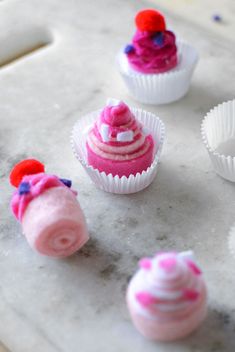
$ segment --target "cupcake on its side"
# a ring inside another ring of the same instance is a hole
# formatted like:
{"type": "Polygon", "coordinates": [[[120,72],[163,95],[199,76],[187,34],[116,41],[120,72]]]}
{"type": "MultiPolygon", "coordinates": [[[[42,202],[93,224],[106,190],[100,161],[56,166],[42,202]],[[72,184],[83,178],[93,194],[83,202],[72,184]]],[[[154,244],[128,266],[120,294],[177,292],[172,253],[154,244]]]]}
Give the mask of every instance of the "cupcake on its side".
{"type": "Polygon", "coordinates": [[[134,108],[130,108],[123,102],[113,99],[109,99],[106,106],[101,110],[94,111],[78,120],[73,129],[71,141],[73,152],[97,187],[108,192],[122,194],[135,193],[149,186],[155,177],[157,172],[160,157],[165,136],[165,127],[162,121],[153,113],[134,108]]]}
{"type": "Polygon", "coordinates": [[[55,257],[66,257],[71,255],[78,250],[88,241],[89,237],[84,216],[76,197],[77,193],[70,188],[72,184],[70,180],[58,178],[56,175],[49,175],[44,172],[44,165],[34,159],[26,159],[15,165],[10,175],[10,181],[13,186],[17,188],[12,197],[11,202],[11,209],[17,220],[21,222],[24,235],[32,248],[44,255],[55,257]]]}
{"type": "Polygon", "coordinates": [[[87,158],[89,165],[98,170],[107,174],[117,175],[120,177],[124,176],[129,177],[131,174],[135,176],[137,173],[141,173],[147,169],[152,163],[154,156],[154,143],[152,135],[148,132],[144,131],[142,125],[135,117],[126,104],[120,101],[108,100],[107,104],[94,124],[88,135],[87,142],[87,158]]]}
{"type": "Polygon", "coordinates": [[[118,55],[118,64],[119,70],[130,92],[138,101],[148,104],[166,104],[178,100],[186,94],[189,88],[191,78],[198,59],[197,51],[190,45],[181,40],[176,40],[175,34],[171,31],[167,30],[164,17],[160,12],[152,9],[148,9],[139,12],[136,16],[135,21],[137,29],[131,43],[125,46],[118,55]]]}
{"type": "Polygon", "coordinates": [[[191,252],[183,252],[181,253],[170,252],[166,253],[160,253],[152,258],[145,258],[140,261],[140,268],[130,282],[127,293],[127,303],[134,324],[141,334],[150,339],[162,341],[170,341],[182,338],[194,331],[201,323],[205,318],[207,310],[207,299],[206,288],[201,271],[195,263],[191,252]]]}

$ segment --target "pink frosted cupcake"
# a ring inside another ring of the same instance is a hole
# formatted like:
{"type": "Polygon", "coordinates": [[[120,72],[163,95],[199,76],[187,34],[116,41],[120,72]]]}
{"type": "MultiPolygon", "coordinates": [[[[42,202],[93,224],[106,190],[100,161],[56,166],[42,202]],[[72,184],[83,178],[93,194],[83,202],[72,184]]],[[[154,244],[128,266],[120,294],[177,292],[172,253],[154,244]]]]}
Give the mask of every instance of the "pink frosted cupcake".
{"type": "Polygon", "coordinates": [[[97,187],[108,192],[122,194],[128,194],[137,192],[149,186],[155,177],[158,169],[158,165],[165,136],[165,127],[162,121],[154,114],[140,109],[130,108],[124,103],[115,99],[108,99],[106,106],[101,110],[94,111],[78,119],[72,130],[71,143],[74,154],[97,187]]]}
{"type": "Polygon", "coordinates": [[[167,253],[160,253],[152,258],[145,258],[140,261],[140,268],[130,282],[127,293],[127,303],[134,324],[141,334],[150,339],[162,341],[171,341],[185,337],[196,329],[205,318],[207,310],[206,288],[201,271],[195,263],[192,257],[192,252],[183,252],[181,253],[169,252],[167,253]]]}
{"type": "Polygon", "coordinates": [[[100,115],[88,134],[87,143],[87,156],[88,164],[101,172],[115,176],[117,175],[120,177],[124,176],[128,177],[147,170],[153,162],[154,154],[154,139],[149,131],[144,131],[142,125],[135,117],[126,104],[120,101],[109,100],[105,108],[101,111],[100,115]]]}
{"type": "Polygon", "coordinates": [[[10,175],[10,181],[13,186],[17,187],[17,191],[13,194],[11,202],[11,209],[17,220],[21,222],[24,234],[31,247],[42,254],[55,257],[66,257],[71,255],[82,247],[87,241],[89,237],[84,216],[76,197],[77,193],[71,189],[71,181],[66,179],[61,179],[56,176],[45,174],[43,164],[33,159],[27,159],[17,164],[13,169],[10,175]]]}
{"type": "Polygon", "coordinates": [[[187,93],[189,86],[192,74],[198,59],[197,52],[193,47],[181,40],[176,40],[175,34],[171,31],[167,29],[164,16],[158,11],[151,9],[139,11],[135,18],[136,31],[130,44],[126,45],[119,54],[117,59],[119,70],[131,94],[140,102],[150,104],[165,104],[179,99],[187,93]]]}

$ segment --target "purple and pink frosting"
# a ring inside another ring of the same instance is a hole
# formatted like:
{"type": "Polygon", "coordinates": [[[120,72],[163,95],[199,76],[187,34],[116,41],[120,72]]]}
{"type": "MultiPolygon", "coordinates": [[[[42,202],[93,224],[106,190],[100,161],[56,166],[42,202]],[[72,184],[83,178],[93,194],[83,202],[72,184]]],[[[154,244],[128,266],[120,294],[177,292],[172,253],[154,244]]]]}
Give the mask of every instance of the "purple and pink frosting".
{"type": "MultiPolygon", "coordinates": [[[[130,66],[136,71],[147,74],[158,73],[163,73],[175,68],[178,62],[176,40],[174,33],[172,31],[166,30],[165,25],[162,25],[162,15],[156,11],[155,14],[155,21],[156,23],[149,25],[148,12],[150,10],[145,10],[138,14],[137,18],[145,16],[144,17],[141,22],[136,21],[137,29],[132,41],[132,43],[126,46],[124,51],[127,57],[130,66]],[[143,27],[143,19],[147,23],[143,27]],[[161,20],[158,27],[158,19],[161,20]]],[[[154,10],[151,10],[151,15],[154,15],[154,10]]]]}

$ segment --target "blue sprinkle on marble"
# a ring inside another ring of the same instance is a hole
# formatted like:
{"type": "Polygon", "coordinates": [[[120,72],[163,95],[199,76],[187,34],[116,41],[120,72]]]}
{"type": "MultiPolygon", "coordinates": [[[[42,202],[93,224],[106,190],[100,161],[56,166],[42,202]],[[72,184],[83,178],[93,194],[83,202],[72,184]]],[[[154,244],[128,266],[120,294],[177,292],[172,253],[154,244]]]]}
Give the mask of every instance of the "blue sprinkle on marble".
{"type": "Polygon", "coordinates": [[[30,186],[29,182],[21,182],[19,186],[19,187],[18,191],[19,195],[23,195],[29,193],[30,191],[30,186]]]}
{"type": "Polygon", "coordinates": [[[162,46],[164,41],[164,36],[162,32],[158,32],[153,38],[154,43],[159,46],[162,46]]]}
{"type": "Polygon", "coordinates": [[[61,178],[60,180],[63,184],[69,188],[71,188],[72,184],[72,181],[70,180],[61,178]]]}
{"type": "Polygon", "coordinates": [[[125,47],[124,52],[126,54],[128,54],[134,51],[134,49],[133,45],[129,44],[125,47]]]}
{"type": "Polygon", "coordinates": [[[216,22],[221,22],[222,21],[222,17],[218,14],[214,14],[212,17],[212,19],[216,22]]]}

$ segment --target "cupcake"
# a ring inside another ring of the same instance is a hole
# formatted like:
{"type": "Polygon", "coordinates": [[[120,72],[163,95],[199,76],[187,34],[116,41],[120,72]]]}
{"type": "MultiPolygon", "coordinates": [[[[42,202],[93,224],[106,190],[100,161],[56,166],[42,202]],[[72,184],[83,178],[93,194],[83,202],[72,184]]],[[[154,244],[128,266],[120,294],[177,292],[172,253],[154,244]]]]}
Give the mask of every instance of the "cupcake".
{"type": "Polygon", "coordinates": [[[107,191],[115,193],[131,193],[136,192],[148,186],[152,181],[156,174],[156,168],[161,152],[164,136],[164,125],[155,115],[136,109],[130,109],[124,102],[109,98],[106,105],[103,109],[86,116],[78,121],[73,130],[72,143],[75,154],[97,186],[107,191]]]}
{"type": "Polygon", "coordinates": [[[55,257],[66,257],[71,255],[78,250],[88,241],[89,237],[84,216],[76,197],[77,193],[70,188],[72,184],[70,180],[60,178],[54,175],[49,175],[44,172],[44,165],[34,159],[26,159],[15,165],[10,175],[10,181],[13,186],[17,188],[12,197],[11,202],[11,208],[13,213],[16,218],[22,225],[23,232],[30,246],[35,250],[44,255],[55,257]]]}
{"type": "Polygon", "coordinates": [[[196,329],[205,318],[207,310],[206,288],[201,271],[195,262],[191,251],[179,253],[173,252],[162,252],[151,258],[145,258],[140,261],[140,269],[130,281],[127,292],[127,302],[131,317],[135,326],[141,334],[150,339],[162,341],[170,341],[179,339],[185,337],[196,329]]]}
{"type": "Polygon", "coordinates": [[[156,10],[148,9],[139,12],[136,16],[135,21],[137,29],[132,39],[132,42],[126,45],[119,54],[117,59],[119,70],[127,86],[134,98],[143,103],[156,104],[160,104],[169,103],[178,100],[186,94],[188,90],[192,74],[198,59],[198,56],[194,48],[181,40],[176,40],[175,34],[171,31],[167,30],[164,16],[156,10]]]}
{"type": "Polygon", "coordinates": [[[216,173],[222,177],[232,182],[235,182],[235,127],[235,99],[221,104],[215,107],[207,113],[202,123],[201,128],[202,139],[204,144],[206,148],[216,173]]]}
{"type": "Polygon", "coordinates": [[[154,157],[154,141],[150,131],[144,131],[142,124],[138,121],[125,103],[120,101],[109,100],[97,120],[92,127],[88,134],[86,146],[87,150],[87,156],[88,164],[101,172],[115,176],[117,175],[120,177],[124,176],[128,177],[132,174],[135,175],[144,171],[151,165],[154,157]]]}

